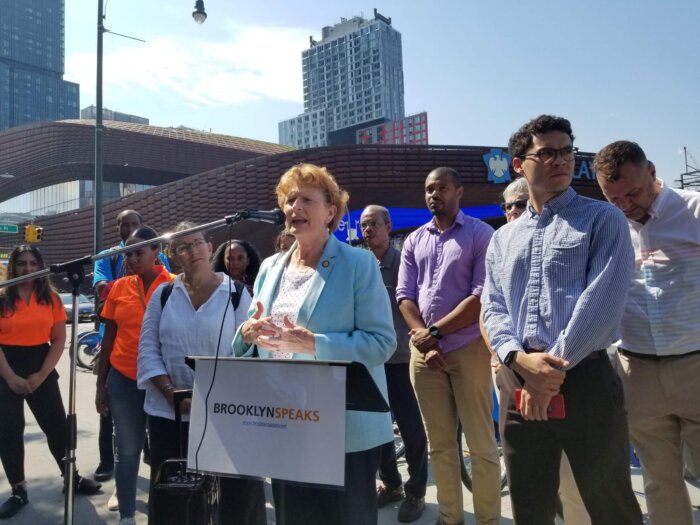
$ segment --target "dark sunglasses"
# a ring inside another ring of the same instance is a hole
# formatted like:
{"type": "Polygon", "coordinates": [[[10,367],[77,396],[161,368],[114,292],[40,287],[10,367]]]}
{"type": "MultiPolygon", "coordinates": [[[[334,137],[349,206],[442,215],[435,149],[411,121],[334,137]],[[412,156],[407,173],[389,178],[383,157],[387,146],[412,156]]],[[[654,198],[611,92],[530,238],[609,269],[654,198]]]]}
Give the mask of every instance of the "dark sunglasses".
{"type": "Polygon", "coordinates": [[[509,211],[514,207],[518,209],[525,209],[525,208],[527,204],[527,200],[517,200],[506,203],[503,203],[500,205],[503,212],[505,213],[509,211]]]}

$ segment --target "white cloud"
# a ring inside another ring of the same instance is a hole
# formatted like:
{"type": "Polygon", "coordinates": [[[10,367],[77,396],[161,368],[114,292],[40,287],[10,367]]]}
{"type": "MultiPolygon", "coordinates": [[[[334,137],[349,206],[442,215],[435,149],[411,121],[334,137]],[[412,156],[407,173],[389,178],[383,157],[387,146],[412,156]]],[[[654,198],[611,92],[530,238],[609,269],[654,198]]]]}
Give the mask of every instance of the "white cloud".
{"type": "MultiPolygon", "coordinates": [[[[225,37],[217,41],[211,41],[172,37],[157,37],[145,43],[120,43],[116,50],[113,38],[105,34],[104,71],[104,92],[106,101],[110,94],[125,94],[145,91],[157,96],[180,99],[182,104],[191,107],[209,107],[230,106],[263,99],[291,102],[302,101],[301,54],[310,33],[307,29],[254,26],[242,26],[229,21],[225,26],[225,37]]],[[[95,55],[91,53],[80,53],[66,56],[66,79],[80,83],[83,105],[91,102],[95,95],[95,55]]]]}

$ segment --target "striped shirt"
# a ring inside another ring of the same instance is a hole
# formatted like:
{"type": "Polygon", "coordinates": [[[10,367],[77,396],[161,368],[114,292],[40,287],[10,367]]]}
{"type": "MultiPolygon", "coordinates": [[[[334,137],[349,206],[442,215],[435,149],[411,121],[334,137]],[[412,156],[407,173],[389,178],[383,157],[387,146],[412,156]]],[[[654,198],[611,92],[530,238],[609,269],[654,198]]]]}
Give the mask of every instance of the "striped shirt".
{"type": "Polygon", "coordinates": [[[648,221],[644,225],[630,220],[629,224],[635,255],[635,271],[621,325],[621,347],[636,353],[664,356],[680,355],[700,349],[700,193],[684,190],[677,190],[662,186],[661,191],[650,208],[648,221]]]}
{"type": "Polygon", "coordinates": [[[511,351],[543,351],[569,361],[570,369],[592,352],[605,348],[617,339],[618,328],[633,270],[633,253],[626,220],[621,212],[609,204],[577,195],[571,187],[548,202],[539,215],[530,207],[520,218],[499,229],[494,235],[486,256],[486,278],[482,299],[484,324],[492,346],[503,362],[511,351]]]}

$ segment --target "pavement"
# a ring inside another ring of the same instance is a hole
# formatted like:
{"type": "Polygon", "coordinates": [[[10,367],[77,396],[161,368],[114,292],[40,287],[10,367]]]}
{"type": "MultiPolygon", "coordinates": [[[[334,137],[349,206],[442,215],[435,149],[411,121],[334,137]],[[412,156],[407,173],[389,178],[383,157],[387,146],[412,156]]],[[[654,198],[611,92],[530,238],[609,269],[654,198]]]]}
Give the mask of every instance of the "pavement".
{"type": "MultiPolygon", "coordinates": [[[[2,522],[11,525],[56,525],[64,523],[64,499],[60,474],[50,454],[43,434],[36,424],[30,411],[26,408],[25,455],[26,473],[28,485],[29,504],[15,516],[2,522]]],[[[99,419],[94,407],[95,377],[90,373],[79,369],[77,373],[76,390],[76,410],[78,426],[77,466],[82,475],[91,476],[99,461],[97,442],[99,419]]],[[[103,493],[90,497],[76,494],[74,510],[74,525],[93,525],[118,524],[119,519],[118,512],[107,511],[107,502],[114,488],[114,480],[103,483],[103,493]]],[[[136,521],[138,525],[147,525],[148,484],[150,467],[142,463],[139,472],[136,521]]],[[[433,525],[439,515],[434,482],[431,474],[429,478],[426,499],[426,509],[421,519],[413,523],[419,525],[433,525]]],[[[69,359],[66,352],[57,366],[64,403],[68,404],[69,359]]],[[[379,510],[379,525],[398,525],[397,515],[398,502],[379,510]]],[[[639,469],[633,469],[632,474],[633,487],[644,512],[646,508],[642,479],[639,469]]],[[[466,524],[475,524],[471,492],[463,490],[465,517],[466,524]]],[[[502,501],[502,524],[513,524],[510,500],[506,489],[502,501]]],[[[270,485],[266,482],[268,518],[268,524],[275,524],[270,485]]],[[[0,471],[0,502],[10,495],[4,472],[0,471]]],[[[692,503],[700,506],[700,488],[688,484],[692,503]]],[[[406,476],[407,468],[402,459],[399,464],[402,475],[406,476]]],[[[90,330],[91,323],[80,324],[80,331],[90,330]]],[[[700,524],[700,510],[695,509],[695,522],[700,524]]],[[[645,524],[649,522],[645,513],[645,524]]]]}

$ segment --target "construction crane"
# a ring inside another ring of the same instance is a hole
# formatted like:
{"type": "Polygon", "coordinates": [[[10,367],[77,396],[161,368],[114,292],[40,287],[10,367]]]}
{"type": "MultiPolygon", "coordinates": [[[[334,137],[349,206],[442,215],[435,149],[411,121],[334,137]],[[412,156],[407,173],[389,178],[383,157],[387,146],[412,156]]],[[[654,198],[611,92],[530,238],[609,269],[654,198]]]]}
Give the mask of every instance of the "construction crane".
{"type": "Polygon", "coordinates": [[[700,192],[700,168],[697,166],[700,165],[692,154],[687,149],[684,145],[683,149],[685,161],[685,172],[680,175],[680,179],[679,181],[681,189],[693,189],[700,192]],[[689,156],[693,164],[688,163],[688,158],[689,156]]]}

